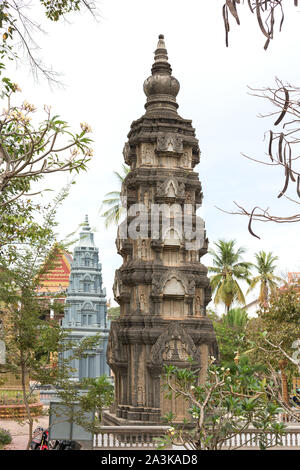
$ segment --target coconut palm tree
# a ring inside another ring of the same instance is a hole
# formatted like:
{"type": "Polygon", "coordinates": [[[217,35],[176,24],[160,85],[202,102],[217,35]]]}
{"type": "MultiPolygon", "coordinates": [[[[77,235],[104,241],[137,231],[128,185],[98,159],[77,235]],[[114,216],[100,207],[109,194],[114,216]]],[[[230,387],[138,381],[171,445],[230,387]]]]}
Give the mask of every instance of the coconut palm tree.
{"type": "Polygon", "coordinates": [[[258,273],[259,274],[252,279],[247,293],[251,291],[260,283],[260,288],[258,300],[259,300],[259,304],[263,307],[267,307],[268,303],[269,293],[269,290],[271,294],[275,293],[278,286],[277,283],[282,279],[274,274],[276,268],[275,261],[278,260],[278,257],[272,255],[272,252],[267,253],[263,251],[261,251],[255,254],[256,262],[254,266],[258,273]]]}
{"type": "Polygon", "coordinates": [[[236,249],[235,246],[236,240],[231,240],[227,241],[221,240],[215,243],[217,250],[209,250],[209,254],[211,254],[213,258],[213,266],[208,267],[208,271],[215,274],[210,279],[212,290],[215,294],[214,300],[215,304],[224,302],[227,314],[234,300],[244,305],[245,301],[244,295],[238,281],[246,281],[249,285],[250,281],[250,271],[252,267],[252,263],[248,262],[242,260],[242,254],[246,251],[244,248],[240,247],[236,249]]]}
{"type": "Polygon", "coordinates": [[[100,210],[106,209],[100,216],[105,218],[105,226],[107,229],[110,225],[114,224],[118,225],[121,217],[125,212],[126,209],[123,207],[121,199],[121,190],[122,184],[130,170],[130,168],[124,164],[122,164],[122,169],[121,173],[115,171],[113,172],[117,178],[120,186],[120,191],[112,191],[104,195],[106,199],[102,200],[102,205],[100,210]]]}

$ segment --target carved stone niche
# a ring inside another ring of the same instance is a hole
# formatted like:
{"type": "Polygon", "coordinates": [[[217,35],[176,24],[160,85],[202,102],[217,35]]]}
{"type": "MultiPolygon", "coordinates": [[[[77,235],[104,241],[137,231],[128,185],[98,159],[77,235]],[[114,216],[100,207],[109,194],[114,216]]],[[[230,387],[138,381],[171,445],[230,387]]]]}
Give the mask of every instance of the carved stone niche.
{"type": "Polygon", "coordinates": [[[146,261],[151,259],[151,256],[150,241],[148,240],[138,238],[135,242],[136,248],[136,258],[146,261]]]}
{"type": "Polygon", "coordinates": [[[181,156],[180,166],[186,169],[192,169],[192,149],[187,149],[185,148],[181,156]]]}
{"type": "Polygon", "coordinates": [[[196,363],[200,363],[200,352],[190,335],[186,331],[182,325],[178,322],[170,322],[166,330],[158,337],[156,342],[152,347],[148,363],[148,367],[155,366],[161,366],[162,368],[163,363],[170,361],[171,363],[185,362],[188,357],[193,358],[196,363]]]}
{"type": "Polygon", "coordinates": [[[182,199],[185,197],[185,184],[182,182],[178,182],[177,178],[173,177],[172,178],[168,178],[163,181],[159,181],[157,182],[156,191],[156,198],[158,199],[165,198],[169,198],[173,199],[177,198],[182,199]]]}
{"type": "Polygon", "coordinates": [[[182,137],[172,133],[159,133],[157,139],[157,143],[156,152],[159,153],[183,154],[183,141],[182,137]]]}
{"type": "Polygon", "coordinates": [[[151,167],[156,165],[156,159],[153,144],[149,143],[142,143],[138,152],[138,166],[149,166],[151,167]]]}
{"type": "Polygon", "coordinates": [[[138,300],[137,298],[138,307],[139,311],[143,314],[149,314],[149,303],[148,290],[147,286],[140,286],[138,290],[138,300]]]}
{"type": "Polygon", "coordinates": [[[189,287],[190,285],[187,279],[179,273],[176,269],[172,269],[172,271],[166,273],[159,277],[157,275],[153,276],[152,285],[152,296],[159,298],[159,307],[157,313],[167,319],[184,319],[190,314],[189,297],[189,287]]]}
{"type": "Polygon", "coordinates": [[[144,190],[140,197],[141,201],[145,206],[147,210],[149,210],[151,209],[152,195],[152,189],[150,188],[145,190],[144,190]]]}
{"type": "Polygon", "coordinates": [[[179,230],[175,227],[171,227],[167,229],[163,235],[163,240],[165,249],[166,248],[175,249],[175,248],[179,249],[181,247],[182,241],[182,235],[179,230]]]}
{"type": "Polygon", "coordinates": [[[176,295],[183,296],[187,293],[188,289],[188,280],[175,269],[166,271],[163,275],[153,274],[152,279],[152,295],[176,295]]]}
{"type": "Polygon", "coordinates": [[[204,310],[205,306],[204,303],[204,291],[202,288],[198,288],[195,290],[194,305],[194,315],[197,316],[203,316],[204,314],[204,310]]]}

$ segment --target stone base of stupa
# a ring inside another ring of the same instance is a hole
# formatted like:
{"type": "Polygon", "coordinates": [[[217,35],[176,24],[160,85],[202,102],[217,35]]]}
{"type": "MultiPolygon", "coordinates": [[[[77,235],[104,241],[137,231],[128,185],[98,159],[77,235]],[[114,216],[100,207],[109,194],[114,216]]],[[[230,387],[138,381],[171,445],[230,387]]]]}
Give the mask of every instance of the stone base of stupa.
{"type": "Polygon", "coordinates": [[[130,425],[135,426],[157,426],[165,424],[161,418],[161,414],[160,409],[149,408],[141,407],[137,407],[126,405],[118,406],[116,412],[108,411],[103,412],[103,421],[104,425],[119,426],[126,426],[130,425]]]}

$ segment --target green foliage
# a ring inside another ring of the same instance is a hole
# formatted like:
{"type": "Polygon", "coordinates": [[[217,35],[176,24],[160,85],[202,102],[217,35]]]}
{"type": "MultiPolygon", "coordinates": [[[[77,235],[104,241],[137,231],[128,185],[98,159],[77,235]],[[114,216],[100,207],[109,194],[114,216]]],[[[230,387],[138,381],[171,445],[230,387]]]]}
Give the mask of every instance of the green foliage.
{"type": "MultiPolygon", "coordinates": [[[[69,332],[61,328],[55,320],[46,320],[44,313],[48,304],[47,299],[38,293],[42,277],[54,267],[58,251],[66,249],[67,243],[56,243],[54,230],[56,226],[55,216],[57,208],[66,195],[67,191],[63,191],[58,197],[51,209],[44,214],[44,220],[40,223],[43,235],[38,238],[35,244],[29,245],[16,245],[13,252],[14,256],[13,260],[8,260],[6,256],[0,256],[0,302],[2,309],[4,340],[6,345],[6,360],[5,369],[1,375],[5,377],[5,372],[11,372],[19,375],[22,386],[23,401],[26,406],[30,401],[33,389],[27,390],[25,378],[29,375],[32,382],[44,385],[53,385],[59,390],[58,395],[62,394],[66,404],[78,397],[78,385],[73,385],[70,380],[73,373],[72,360],[83,357],[101,343],[100,335],[78,341],[69,341],[67,337],[69,332]],[[57,354],[60,358],[58,367],[51,366],[51,356],[56,358],[57,354]],[[71,353],[64,359],[66,351],[71,353]]],[[[31,439],[33,420],[29,407],[27,410],[26,421],[29,425],[29,443],[31,439]]],[[[51,307],[55,312],[58,305],[54,301],[51,307]]]]}
{"type": "MultiPolygon", "coordinates": [[[[78,343],[67,340],[68,331],[63,331],[55,321],[46,321],[44,313],[48,301],[37,293],[42,275],[51,269],[55,260],[56,224],[55,218],[57,208],[68,194],[70,185],[48,204],[44,205],[35,202],[35,195],[48,190],[44,187],[42,191],[36,190],[37,182],[41,188],[44,176],[64,171],[76,174],[86,168],[92,154],[89,135],[92,129],[85,123],[81,123],[79,131],[72,131],[65,120],[52,113],[50,107],[45,106],[41,119],[33,115],[36,111],[35,106],[25,101],[18,106],[11,103],[20,87],[5,75],[8,60],[19,60],[16,52],[19,45],[23,46],[28,63],[36,76],[40,73],[54,82],[54,75],[34,55],[36,43],[31,34],[42,31],[40,24],[35,23],[31,13],[32,6],[29,2],[4,0],[0,6],[0,28],[2,36],[0,40],[0,94],[7,104],[0,117],[0,295],[1,315],[4,319],[4,338],[6,345],[7,361],[2,376],[7,372],[18,373],[22,384],[23,400],[26,406],[31,401],[31,391],[26,390],[25,379],[29,373],[31,380],[41,384],[53,384],[72,398],[77,397],[75,388],[69,380],[73,371],[71,365],[73,359],[81,357],[98,345],[101,339],[98,335],[78,343]],[[65,350],[72,352],[67,359],[60,361],[60,367],[50,367],[50,354],[62,354],[65,350]]],[[[92,10],[92,2],[83,0],[39,0],[48,19],[55,21],[72,12],[78,12],[82,7],[92,10]]],[[[28,406],[26,421],[29,425],[29,442],[31,439],[33,420],[28,406]]],[[[56,243],[56,249],[65,250],[67,243],[56,243]]],[[[54,302],[53,310],[60,309],[60,305],[54,302]]]]}
{"type": "Polygon", "coordinates": [[[249,320],[248,316],[245,310],[241,308],[234,308],[236,309],[231,309],[223,318],[224,323],[231,327],[236,327],[245,328],[249,320]]]}
{"type": "MultiPolygon", "coordinates": [[[[101,210],[106,207],[108,209],[101,213],[101,217],[105,217],[105,224],[106,228],[113,224],[119,225],[118,224],[123,214],[124,214],[127,208],[123,207],[121,196],[121,191],[113,191],[106,194],[105,198],[102,202],[101,210]]],[[[122,164],[122,172],[120,173],[115,171],[114,173],[120,185],[120,187],[131,169],[124,164],[122,164]]]]}
{"type": "Polygon", "coordinates": [[[225,303],[227,313],[234,300],[245,305],[245,298],[238,281],[245,280],[248,284],[250,281],[250,270],[253,264],[242,260],[242,255],[246,251],[242,247],[235,249],[235,240],[223,241],[225,240],[220,240],[215,243],[217,250],[209,250],[209,252],[213,258],[213,266],[208,267],[208,271],[214,274],[210,279],[212,290],[215,294],[214,300],[215,304],[225,303]]]}
{"type": "Polygon", "coordinates": [[[295,351],[293,348],[293,342],[299,339],[300,306],[299,297],[299,292],[292,287],[287,287],[271,296],[267,307],[261,309],[258,313],[258,318],[253,318],[249,323],[247,330],[247,336],[252,344],[252,351],[251,356],[253,361],[259,361],[264,364],[268,363],[277,369],[280,361],[286,362],[287,369],[292,373],[295,372],[295,368],[291,362],[287,361],[285,356],[280,349],[272,347],[267,341],[279,346],[288,354],[292,356],[295,351]]]}
{"type": "Polygon", "coordinates": [[[292,326],[295,325],[299,325],[300,319],[300,311],[299,292],[293,286],[289,287],[288,286],[281,291],[271,297],[269,308],[264,311],[260,311],[260,316],[266,321],[273,322],[279,324],[284,322],[288,323],[292,326]]]}
{"type": "Polygon", "coordinates": [[[92,379],[93,378],[84,379],[81,383],[81,387],[85,392],[83,396],[79,398],[79,403],[83,410],[84,411],[91,411],[95,410],[97,414],[97,424],[100,424],[102,420],[102,412],[104,407],[107,407],[113,403],[114,397],[114,388],[110,380],[107,376],[103,375],[99,377],[92,379]]]}
{"type": "Polygon", "coordinates": [[[160,441],[160,448],[164,448],[172,444],[185,446],[190,449],[205,450],[219,450],[228,444],[229,439],[252,426],[261,432],[258,436],[261,448],[267,448],[279,444],[281,435],[284,431],[284,425],[276,422],[279,409],[275,401],[271,400],[267,394],[265,380],[248,364],[236,364],[232,370],[214,365],[212,357],[208,368],[206,380],[203,384],[199,384],[198,371],[170,366],[165,367],[166,373],[164,379],[166,391],[178,397],[183,397],[186,401],[190,413],[189,427],[185,426],[174,425],[174,415],[170,414],[166,417],[168,422],[172,427],[168,435],[160,441]],[[267,435],[266,430],[274,433],[272,437],[267,435]]]}
{"type": "Polygon", "coordinates": [[[6,430],[2,428],[0,428],[0,447],[2,447],[4,445],[10,444],[12,441],[12,437],[10,431],[6,430]]]}
{"type": "MultiPolygon", "coordinates": [[[[19,85],[6,75],[7,60],[18,60],[16,51],[21,43],[27,53],[27,61],[33,68],[52,80],[53,74],[43,67],[40,61],[33,56],[33,49],[31,43],[35,42],[30,34],[40,30],[40,26],[30,17],[32,5],[24,1],[16,2],[5,0],[0,4],[0,30],[2,34],[0,42],[0,97],[8,102],[0,117],[0,247],[8,246],[12,243],[36,243],[39,237],[44,235],[37,220],[40,216],[40,211],[49,210],[47,206],[43,207],[32,200],[33,196],[43,191],[36,190],[36,183],[40,184],[45,176],[57,172],[68,171],[76,174],[80,171],[85,170],[92,154],[90,146],[91,140],[88,135],[91,130],[87,124],[82,123],[79,132],[72,132],[66,122],[58,116],[52,114],[50,107],[44,106],[44,114],[40,122],[32,116],[36,111],[35,106],[25,101],[19,105],[12,105],[12,101],[16,96],[16,92],[21,91],[19,85]]],[[[45,9],[46,16],[55,22],[62,16],[72,11],[78,11],[81,7],[92,8],[89,1],[57,0],[49,2],[39,1],[45,9]]]]}
{"type": "Polygon", "coordinates": [[[87,124],[82,123],[80,133],[71,133],[68,124],[56,115],[52,116],[50,108],[44,107],[45,119],[36,125],[31,124],[32,115],[36,110],[34,106],[25,101],[19,106],[11,106],[2,112],[0,119],[0,189],[1,193],[0,208],[5,208],[12,202],[25,194],[30,192],[32,184],[40,181],[43,176],[57,172],[86,170],[92,152],[89,146],[91,140],[87,135],[91,130],[87,124]]]}
{"type": "Polygon", "coordinates": [[[255,254],[257,264],[253,266],[257,270],[258,274],[251,280],[248,292],[252,291],[260,283],[259,304],[264,307],[267,306],[269,296],[269,290],[272,295],[276,293],[277,287],[277,283],[282,279],[274,274],[276,267],[274,263],[278,258],[277,256],[273,256],[271,252],[267,253],[263,251],[259,251],[261,252],[255,254]]]}
{"type": "Polygon", "coordinates": [[[241,309],[233,309],[220,318],[213,319],[213,324],[218,344],[220,355],[220,362],[222,365],[227,367],[232,364],[237,354],[242,355],[250,346],[246,336],[246,327],[249,320],[245,311],[241,309]]]}
{"type": "MultiPolygon", "coordinates": [[[[61,411],[64,417],[68,417],[73,422],[82,427],[86,430],[93,433],[97,433],[102,420],[102,415],[103,409],[109,406],[114,401],[114,388],[110,380],[107,376],[103,375],[94,379],[90,378],[85,378],[79,381],[72,381],[67,372],[73,370],[67,365],[67,371],[63,371],[62,362],[59,368],[62,373],[56,382],[56,392],[59,399],[62,404],[62,409],[60,412],[59,405],[56,413],[59,417],[61,411]],[[93,413],[94,419],[87,418],[87,413],[93,413]],[[74,404],[78,405],[74,411],[74,404]]],[[[82,353],[88,349],[87,343],[83,339],[82,346],[82,351],[79,356],[77,354],[73,354],[68,358],[67,363],[71,361],[76,357],[82,357],[82,353]]],[[[95,338],[89,338],[90,346],[95,344],[95,338]]]]}
{"type": "Polygon", "coordinates": [[[119,306],[117,307],[113,307],[109,308],[107,312],[108,318],[108,319],[113,320],[115,320],[119,318],[120,314],[120,308],[119,306]]]}
{"type": "Polygon", "coordinates": [[[81,6],[84,2],[81,0],[51,0],[53,1],[45,0],[40,0],[41,3],[45,8],[46,17],[53,21],[57,21],[64,15],[72,11],[79,11],[81,6]]]}

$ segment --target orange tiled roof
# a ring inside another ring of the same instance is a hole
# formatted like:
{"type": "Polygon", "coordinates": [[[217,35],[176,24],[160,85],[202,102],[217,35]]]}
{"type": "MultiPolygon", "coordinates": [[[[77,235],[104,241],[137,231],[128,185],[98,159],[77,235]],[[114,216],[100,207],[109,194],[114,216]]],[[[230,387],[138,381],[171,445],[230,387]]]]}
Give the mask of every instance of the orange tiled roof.
{"type": "Polygon", "coordinates": [[[55,267],[45,274],[41,276],[39,292],[58,292],[62,290],[66,290],[69,284],[69,279],[70,275],[71,267],[72,256],[68,253],[63,252],[59,252],[58,256],[54,263],[55,267]]]}

